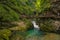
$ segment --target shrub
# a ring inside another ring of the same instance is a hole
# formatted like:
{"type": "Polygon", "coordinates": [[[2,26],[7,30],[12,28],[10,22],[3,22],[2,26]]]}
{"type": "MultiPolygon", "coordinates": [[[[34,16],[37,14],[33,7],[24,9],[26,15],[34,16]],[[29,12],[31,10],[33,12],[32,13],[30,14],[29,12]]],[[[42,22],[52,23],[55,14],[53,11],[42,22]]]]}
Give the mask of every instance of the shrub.
{"type": "Polygon", "coordinates": [[[0,30],[0,37],[1,39],[0,40],[5,40],[3,39],[9,40],[9,36],[11,35],[11,31],[7,29],[2,29],[4,30],[0,30]]]}

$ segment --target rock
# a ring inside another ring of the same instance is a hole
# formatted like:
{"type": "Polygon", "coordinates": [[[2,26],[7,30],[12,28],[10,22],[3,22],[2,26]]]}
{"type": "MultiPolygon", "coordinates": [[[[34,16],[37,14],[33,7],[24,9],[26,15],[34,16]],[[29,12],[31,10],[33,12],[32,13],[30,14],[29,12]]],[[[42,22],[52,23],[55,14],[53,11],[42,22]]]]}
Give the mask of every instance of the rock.
{"type": "Polygon", "coordinates": [[[60,21],[54,21],[53,25],[56,27],[56,30],[60,30],[60,21]]]}
{"type": "Polygon", "coordinates": [[[11,30],[17,30],[24,31],[28,30],[32,28],[32,23],[30,21],[24,22],[25,21],[22,21],[18,22],[14,22],[18,25],[17,26],[9,28],[11,30]]]}
{"type": "MultiPolygon", "coordinates": [[[[60,30],[60,21],[56,20],[54,20],[48,19],[50,20],[45,19],[47,20],[43,20],[39,23],[40,29],[40,30],[44,31],[53,32],[57,32],[57,30],[60,30]]],[[[41,20],[41,19],[40,18],[40,20],[41,20]]]]}

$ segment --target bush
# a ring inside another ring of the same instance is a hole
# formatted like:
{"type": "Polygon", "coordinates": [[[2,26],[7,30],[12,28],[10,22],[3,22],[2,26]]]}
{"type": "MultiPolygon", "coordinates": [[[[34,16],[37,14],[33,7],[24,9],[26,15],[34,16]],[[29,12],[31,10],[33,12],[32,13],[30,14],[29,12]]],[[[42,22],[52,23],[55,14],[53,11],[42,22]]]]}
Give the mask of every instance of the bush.
{"type": "Polygon", "coordinates": [[[22,14],[26,13],[24,14],[29,15],[31,15],[35,12],[39,13],[44,11],[45,10],[49,9],[50,7],[50,0],[4,0],[6,1],[1,1],[2,4],[7,11],[7,9],[12,11],[10,11],[11,14],[11,12],[15,13],[16,12],[22,14]],[[11,9],[12,9],[13,10],[11,10],[11,9]]]}
{"type": "Polygon", "coordinates": [[[6,25],[7,27],[10,26],[11,25],[12,27],[11,22],[18,21],[19,19],[19,14],[18,14],[13,10],[11,8],[12,4],[11,6],[9,3],[11,2],[8,3],[7,0],[3,1],[5,0],[1,0],[0,3],[0,21],[1,25],[0,23],[0,29],[3,25],[4,29],[6,25]],[[8,6],[7,4],[9,4],[10,5],[8,6]],[[7,25],[8,25],[9,26],[7,26],[7,25]]]}
{"type": "Polygon", "coordinates": [[[9,40],[9,36],[11,35],[11,31],[7,29],[4,29],[0,30],[0,37],[1,39],[0,40],[5,40],[3,39],[9,40]]]}

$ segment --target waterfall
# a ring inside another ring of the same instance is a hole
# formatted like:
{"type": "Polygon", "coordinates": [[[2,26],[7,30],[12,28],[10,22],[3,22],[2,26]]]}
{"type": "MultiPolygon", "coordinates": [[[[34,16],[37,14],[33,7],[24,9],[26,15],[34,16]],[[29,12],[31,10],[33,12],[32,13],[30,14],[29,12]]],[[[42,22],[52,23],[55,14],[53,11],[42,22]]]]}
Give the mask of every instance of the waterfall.
{"type": "Polygon", "coordinates": [[[40,29],[38,25],[37,25],[35,21],[32,21],[32,23],[34,27],[34,29],[38,29],[39,30],[40,29]]]}
{"type": "Polygon", "coordinates": [[[31,21],[33,25],[34,29],[33,29],[29,31],[27,31],[28,35],[26,36],[26,40],[34,40],[32,39],[36,40],[33,38],[35,37],[39,39],[39,37],[43,35],[44,34],[46,34],[44,32],[40,31],[40,27],[36,24],[36,21],[31,21]]]}

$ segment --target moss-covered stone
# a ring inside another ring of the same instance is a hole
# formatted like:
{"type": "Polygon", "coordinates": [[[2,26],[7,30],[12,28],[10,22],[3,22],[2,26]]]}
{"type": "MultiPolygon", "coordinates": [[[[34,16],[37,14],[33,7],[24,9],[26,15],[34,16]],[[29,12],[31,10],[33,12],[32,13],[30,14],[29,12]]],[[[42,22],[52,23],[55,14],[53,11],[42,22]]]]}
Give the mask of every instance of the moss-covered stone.
{"type": "Polygon", "coordinates": [[[48,19],[44,20],[46,19],[42,20],[40,19],[39,23],[40,29],[40,30],[44,31],[53,32],[51,31],[56,32],[58,29],[59,31],[60,22],[52,19],[48,19]]]}
{"type": "Polygon", "coordinates": [[[30,20],[23,20],[15,23],[19,24],[15,27],[9,28],[11,30],[17,30],[24,31],[28,30],[32,28],[32,22],[31,24],[30,20]]]}
{"type": "Polygon", "coordinates": [[[14,34],[10,39],[11,40],[25,40],[24,36],[18,34],[14,34]]]}

